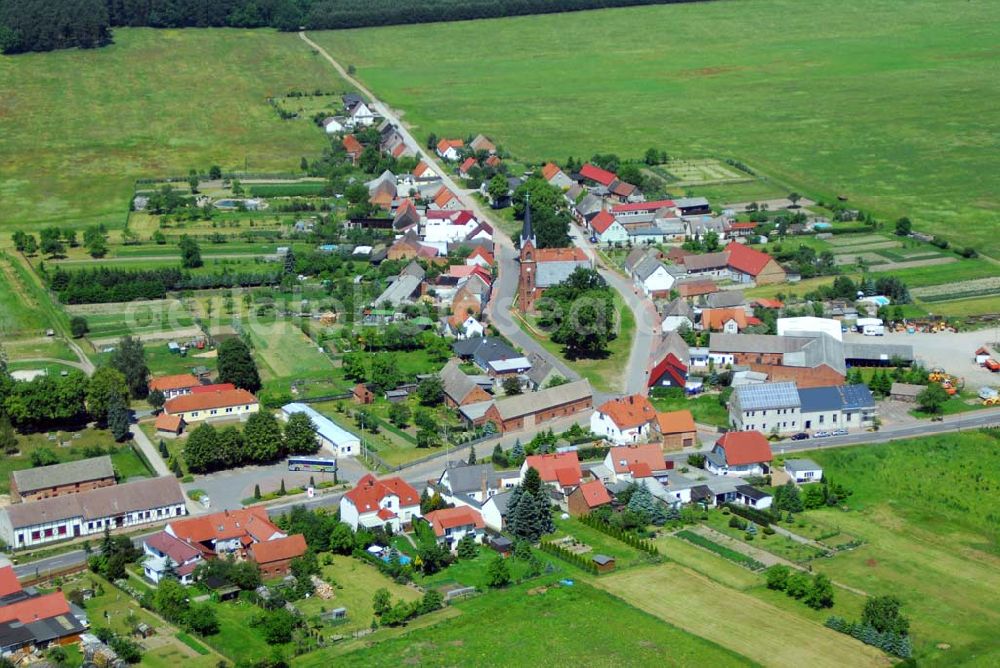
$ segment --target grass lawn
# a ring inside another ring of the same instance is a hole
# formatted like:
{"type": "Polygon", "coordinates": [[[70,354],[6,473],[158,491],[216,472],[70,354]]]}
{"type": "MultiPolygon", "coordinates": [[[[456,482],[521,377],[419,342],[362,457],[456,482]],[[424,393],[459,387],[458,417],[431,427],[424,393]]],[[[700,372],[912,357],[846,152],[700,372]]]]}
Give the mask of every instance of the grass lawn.
{"type": "Polygon", "coordinates": [[[596,529],[583,524],[575,519],[565,520],[558,516],[554,516],[557,532],[551,536],[545,536],[546,541],[554,542],[567,536],[571,536],[580,542],[591,547],[591,551],[583,556],[590,556],[601,554],[614,557],[616,562],[616,568],[620,569],[646,562],[648,558],[645,553],[596,529]]]}
{"type": "MultiPolygon", "coordinates": [[[[15,362],[19,359],[33,359],[46,358],[70,361],[77,361],[78,359],[63,340],[53,337],[22,339],[17,340],[11,339],[3,340],[2,345],[10,361],[15,362]]],[[[25,368],[40,368],[37,364],[25,368]]]]}
{"type": "Polygon", "coordinates": [[[418,600],[422,596],[415,589],[398,584],[382,574],[372,565],[350,557],[339,555],[331,555],[333,563],[322,567],[323,577],[327,581],[336,583],[333,600],[324,600],[314,597],[296,602],[296,606],[307,617],[320,614],[322,609],[330,610],[340,607],[348,608],[348,620],[330,628],[330,634],[348,634],[356,630],[369,628],[374,616],[371,597],[378,588],[386,588],[391,594],[393,601],[401,599],[408,601],[418,600]]]}
{"type": "MultiPolygon", "coordinates": [[[[789,561],[803,564],[821,555],[821,551],[816,548],[796,542],[787,537],[778,535],[766,536],[758,526],[757,536],[747,543],[756,548],[767,551],[789,561]]],[[[732,515],[724,515],[721,511],[713,510],[709,512],[709,520],[705,523],[710,527],[739,541],[744,541],[745,531],[727,526],[732,515]]]]}
{"type": "Polygon", "coordinates": [[[0,151],[6,158],[0,166],[0,219],[13,228],[46,224],[105,224],[116,228],[124,224],[135,178],[174,175],[219,164],[226,170],[249,167],[251,171],[297,171],[300,157],[316,158],[325,144],[322,133],[308,121],[281,121],[265,98],[295,90],[342,90],[346,85],[293,34],[259,30],[183,30],[117,29],[111,47],[89,50],[73,50],[0,59],[0,79],[8,83],[3,108],[6,130],[0,138],[0,151]],[[211,63],[239,63],[239,67],[214,68],[211,63]]]}
{"type": "Polygon", "coordinates": [[[267,644],[258,630],[250,626],[250,620],[262,610],[254,605],[240,601],[231,601],[224,603],[209,603],[215,610],[219,623],[219,633],[205,638],[204,642],[235,662],[252,661],[272,654],[272,647],[286,648],[286,645],[271,646],[267,644]]]}
{"type": "Polygon", "coordinates": [[[995,103],[999,90],[992,69],[996,33],[990,1],[971,0],[943,14],[934,0],[901,3],[894,0],[822,0],[804,5],[794,0],[762,0],[758,2],[714,2],[319,33],[311,35],[392,106],[403,110],[416,135],[463,136],[483,131],[519,157],[536,161],[611,152],[637,158],[651,145],[683,157],[734,157],[812,197],[846,195],[851,204],[880,212],[888,221],[907,214],[918,228],[994,254],[1000,253],[1000,241],[992,231],[999,219],[988,174],[997,168],[995,103]],[[459,41],[492,45],[477,61],[477,77],[469,78],[466,54],[434,47],[459,41]],[[755,100],[764,95],[774,104],[718,105],[718,99],[755,100]],[[434,50],[433,62],[413,57],[414,49],[434,50]],[[684,39],[663,41],[662,28],[667,25],[684,39]],[[621,122],[621,100],[628,99],[628,122],[621,122]]]}
{"type": "MultiPolygon", "coordinates": [[[[710,642],[690,635],[582,582],[570,587],[558,586],[550,579],[513,587],[460,602],[455,605],[463,614],[444,623],[338,657],[337,666],[407,665],[492,666],[560,665],[612,666],[666,664],[683,666],[708,665],[723,667],[747,665],[745,659],[710,642]]],[[[297,668],[330,666],[322,651],[292,661],[297,668]]]]}
{"type": "Polygon", "coordinates": [[[729,416],[726,407],[718,403],[718,394],[702,394],[691,398],[683,397],[651,398],[651,402],[658,411],[669,411],[686,409],[690,410],[695,421],[704,424],[722,427],[729,427],[729,416]]]}
{"type": "Polygon", "coordinates": [[[571,359],[566,356],[562,345],[552,342],[536,325],[536,317],[527,317],[531,326],[526,325],[520,314],[514,313],[515,320],[524,332],[536,340],[547,350],[589,381],[594,388],[600,391],[620,391],[623,381],[623,374],[627,365],[635,332],[635,321],[634,314],[622,300],[619,294],[614,291],[614,307],[619,319],[618,332],[617,337],[607,345],[607,356],[593,359],[571,359]]]}
{"type": "Polygon", "coordinates": [[[283,321],[268,325],[260,324],[251,325],[247,328],[255,347],[256,358],[262,362],[262,372],[271,378],[282,378],[295,379],[300,375],[314,374],[317,370],[329,369],[333,373],[333,367],[328,357],[318,350],[317,346],[292,322],[283,321]]]}
{"type": "MultiPolygon", "coordinates": [[[[723,585],[677,564],[667,563],[652,567],[631,569],[596,579],[596,585],[670,623],[764,665],[857,666],[884,666],[884,658],[880,651],[824,627],[820,621],[809,619],[783,605],[774,604],[723,585]]],[[[806,607],[798,602],[792,601],[797,606],[806,607]]]]}
{"type": "Polygon", "coordinates": [[[823,465],[826,475],[855,491],[846,502],[848,512],[832,508],[803,514],[835,526],[866,541],[860,548],[813,563],[835,580],[874,594],[894,594],[902,599],[905,613],[911,618],[916,658],[923,664],[952,665],[993,665],[1000,659],[994,632],[1000,622],[1000,521],[993,510],[1000,485],[1000,452],[997,439],[979,431],[903,441],[883,445],[811,452],[809,456],[823,465]],[[939,649],[941,642],[951,647],[939,649]]]}
{"type": "Polygon", "coordinates": [[[84,429],[76,432],[60,431],[51,432],[56,438],[49,441],[49,433],[38,433],[27,435],[18,435],[18,445],[20,452],[17,456],[5,456],[0,459],[0,494],[9,493],[10,473],[15,470],[32,468],[31,453],[41,448],[49,449],[61,462],[85,458],[84,450],[91,447],[116,448],[117,452],[111,456],[115,467],[124,478],[144,476],[149,476],[150,472],[136,453],[127,445],[116,444],[108,431],[99,429],[84,429]]]}

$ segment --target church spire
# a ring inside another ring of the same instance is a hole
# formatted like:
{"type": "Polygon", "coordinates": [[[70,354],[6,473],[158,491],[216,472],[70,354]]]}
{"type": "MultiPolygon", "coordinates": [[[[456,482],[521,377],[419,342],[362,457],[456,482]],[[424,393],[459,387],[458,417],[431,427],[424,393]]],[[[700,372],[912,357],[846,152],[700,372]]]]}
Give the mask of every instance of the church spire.
{"type": "Polygon", "coordinates": [[[530,191],[525,191],[525,201],[524,222],[521,234],[521,244],[522,249],[529,241],[533,247],[538,245],[532,228],[531,220],[530,197],[530,191]]]}

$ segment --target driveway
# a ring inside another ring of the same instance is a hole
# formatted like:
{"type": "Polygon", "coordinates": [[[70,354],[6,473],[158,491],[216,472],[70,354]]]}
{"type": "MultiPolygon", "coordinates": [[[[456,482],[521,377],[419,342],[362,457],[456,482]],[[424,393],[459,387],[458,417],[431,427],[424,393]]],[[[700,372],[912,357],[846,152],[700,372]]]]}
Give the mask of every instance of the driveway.
{"type": "Polygon", "coordinates": [[[965,380],[967,388],[976,391],[983,386],[1000,386],[1000,373],[993,373],[975,364],[974,353],[981,345],[991,348],[996,359],[1000,359],[1000,347],[993,347],[1000,335],[995,328],[954,333],[917,333],[911,334],[891,332],[882,337],[871,337],[856,333],[848,333],[844,335],[844,341],[868,343],[904,344],[913,346],[915,358],[929,368],[942,368],[949,373],[965,380]]]}

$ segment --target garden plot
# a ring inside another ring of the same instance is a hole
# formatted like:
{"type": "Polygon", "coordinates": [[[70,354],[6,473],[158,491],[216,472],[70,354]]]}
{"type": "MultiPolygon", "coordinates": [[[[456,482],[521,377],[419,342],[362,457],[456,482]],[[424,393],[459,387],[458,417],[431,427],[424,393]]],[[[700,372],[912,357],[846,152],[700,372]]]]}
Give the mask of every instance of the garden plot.
{"type": "Polygon", "coordinates": [[[847,235],[833,236],[826,240],[831,246],[840,247],[855,246],[879,243],[886,241],[886,237],[879,235],[872,234],[870,235],[847,235]]]}
{"type": "Polygon", "coordinates": [[[870,265],[886,265],[890,262],[887,258],[872,252],[864,252],[862,253],[838,253],[834,255],[834,261],[836,265],[841,266],[858,264],[859,259],[870,265]]]}
{"type": "Polygon", "coordinates": [[[834,245],[833,254],[847,253],[859,251],[872,251],[892,249],[900,246],[899,242],[884,239],[879,242],[873,242],[861,244],[853,244],[848,246],[840,245],[834,245]]]}
{"type": "Polygon", "coordinates": [[[940,301],[963,298],[994,295],[1000,293],[1000,276],[964,281],[953,283],[915,288],[911,290],[911,295],[923,301],[940,301]]]}
{"type": "Polygon", "coordinates": [[[669,162],[663,171],[679,181],[678,185],[694,185],[725,182],[744,181],[753,180],[753,177],[718,160],[712,159],[698,159],[696,160],[674,160],[669,162]]]}

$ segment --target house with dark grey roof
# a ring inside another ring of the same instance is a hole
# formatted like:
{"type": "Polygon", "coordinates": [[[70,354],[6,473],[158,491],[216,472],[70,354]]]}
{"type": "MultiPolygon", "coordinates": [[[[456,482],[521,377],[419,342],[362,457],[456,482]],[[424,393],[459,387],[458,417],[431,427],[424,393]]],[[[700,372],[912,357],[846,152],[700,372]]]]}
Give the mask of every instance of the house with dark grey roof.
{"type": "Polygon", "coordinates": [[[498,471],[490,464],[480,464],[476,465],[462,465],[446,468],[439,477],[432,491],[438,491],[450,503],[461,505],[469,505],[468,500],[475,501],[477,511],[492,496],[512,488],[518,483],[520,475],[519,470],[505,471],[498,471]]]}
{"type": "Polygon", "coordinates": [[[0,511],[0,538],[14,548],[30,547],[76,537],[102,534],[105,528],[114,529],[141,525],[186,514],[186,501],[177,480],[173,475],[94,489],[58,498],[50,498],[13,505],[0,511]]]}
{"type": "Polygon", "coordinates": [[[115,472],[110,457],[105,455],[98,457],[15,471],[10,474],[10,492],[13,503],[57,497],[116,484],[115,472]]]}
{"type": "Polygon", "coordinates": [[[802,423],[805,430],[827,431],[841,429],[863,429],[871,426],[877,414],[876,403],[869,389],[863,384],[826,387],[804,388],[799,390],[802,423]]]}
{"type": "Polygon", "coordinates": [[[675,331],[686,325],[690,330],[694,326],[695,316],[693,309],[686,300],[679,297],[669,302],[660,302],[657,306],[658,314],[662,320],[661,325],[661,330],[666,333],[675,331]]]}
{"type": "Polygon", "coordinates": [[[730,421],[740,431],[755,430],[765,434],[787,434],[805,431],[821,432],[844,429],[856,430],[870,427],[877,414],[875,400],[865,385],[845,385],[799,388],[792,382],[773,382],[741,385],[735,388],[729,404],[730,421]]]}
{"type": "Polygon", "coordinates": [[[470,360],[494,378],[502,378],[512,374],[516,375],[528,371],[531,367],[531,362],[523,355],[496,337],[480,337],[457,341],[453,346],[453,350],[460,359],[470,360]]]}
{"type": "Polygon", "coordinates": [[[731,308],[744,306],[746,303],[746,299],[742,290],[725,290],[707,295],[704,299],[704,305],[709,308],[731,308]]]}

